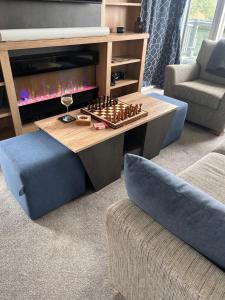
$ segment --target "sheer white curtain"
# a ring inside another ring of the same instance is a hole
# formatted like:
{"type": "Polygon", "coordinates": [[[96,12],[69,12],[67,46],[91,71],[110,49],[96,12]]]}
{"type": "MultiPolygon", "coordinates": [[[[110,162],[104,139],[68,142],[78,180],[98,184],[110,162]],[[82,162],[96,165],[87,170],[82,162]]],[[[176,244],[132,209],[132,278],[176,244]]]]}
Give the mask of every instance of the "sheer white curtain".
{"type": "Polygon", "coordinates": [[[213,22],[212,27],[209,38],[215,40],[216,40],[220,39],[223,35],[225,24],[225,0],[218,0],[217,5],[213,22]]]}
{"type": "Polygon", "coordinates": [[[218,40],[222,37],[224,28],[225,20],[225,0],[188,0],[183,21],[181,60],[182,63],[191,63],[195,61],[197,56],[203,40],[206,39],[218,40]]]}

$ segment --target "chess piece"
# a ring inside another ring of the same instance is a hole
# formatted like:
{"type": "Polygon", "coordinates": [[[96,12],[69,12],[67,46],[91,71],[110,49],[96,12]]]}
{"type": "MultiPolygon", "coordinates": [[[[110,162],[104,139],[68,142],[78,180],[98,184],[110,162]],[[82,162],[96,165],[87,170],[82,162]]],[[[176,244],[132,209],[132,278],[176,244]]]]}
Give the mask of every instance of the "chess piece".
{"type": "Polygon", "coordinates": [[[114,109],[113,114],[113,123],[116,123],[116,111],[114,109]]]}
{"type": "Polygon", "coordinates": [[[101,97],[102,101],[102,107],[105,108],[105,101],[104,97],[101,97]]]}
{"type": "Polygon", "coordinates": [[[138,105],[136,105],[135,108],[135,115],[139,114],[138,113],[138,105]]]}
{"type": "Polygon", "coordinates": [[[117,116],[117,121],[120,122],[121,118],[121,113],[122,112],[118,111],[117,116]]]}
{"type": "Polygon", "coordinates": [[[131,109],[132,105],[130,105],[128,109],[128,116],[131,117],[131,109]]]}
{"type": "Polygon", "coordinates": [[[142,104],[139,104],[139,114],[141,112],[142,108],[142,104]]]}
{"type": "Polygon", "coordinates": [[[124,118],[124,109],[121,109],[121,119],[123,122],[124,118]]]}
{"type": "Polygon", "coordinates": [[[126,106],[124,113],[124,119],[127,119],[128,111],[127,112],[127,108],[126,106]]]}

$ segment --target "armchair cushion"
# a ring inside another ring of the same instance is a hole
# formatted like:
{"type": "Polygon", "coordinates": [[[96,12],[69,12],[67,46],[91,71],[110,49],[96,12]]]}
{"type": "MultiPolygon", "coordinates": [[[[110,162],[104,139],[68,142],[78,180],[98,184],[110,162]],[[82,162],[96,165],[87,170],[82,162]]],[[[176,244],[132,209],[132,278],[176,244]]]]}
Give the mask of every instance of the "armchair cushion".
{"type": "Polygon", "coordinates": [[[166,66],[165,73],[164,94],[171,97],[174,97],[174,85],[178,84],[183,82],[196,80],[199,78],[200,70],[200,65],[197,63],[195,63],[190,65],[186,64],[174,65],[170,65],[166,66]]]}
{"type": "Polygon", "coordinates": [[[182,179],[168,172],[144,158],[129,154],[125,159],[125,181],[129,197],[133,202],[164,227],[221,267],[225,270],[225,258],[224,254],[225,248],[225,205],[215,199],[206,193],[186,182],[182,179]]]}
{"type": "Polygon", "coordinates": [[[174,88],[175,97],[179,99],[182,99],[199,105],[203,105],[213,109],[217,109],[218,108],[225,93],[225,86],[207,81],[203,80],[194,80],[196,81],[191,81],[177,84],[174,88]]]}

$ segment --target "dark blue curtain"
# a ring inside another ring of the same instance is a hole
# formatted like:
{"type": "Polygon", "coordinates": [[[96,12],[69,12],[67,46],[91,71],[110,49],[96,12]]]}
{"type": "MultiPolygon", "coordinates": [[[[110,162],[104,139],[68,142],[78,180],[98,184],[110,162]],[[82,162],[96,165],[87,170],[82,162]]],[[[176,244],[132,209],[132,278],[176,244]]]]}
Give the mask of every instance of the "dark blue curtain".
{"type": "Polygon", "coordinates": [[[165,66],[169,64],[178,64],[180,61],[180,26],[185,6],[187,0],[142,0],[142,7],[141,16],[145,26],[145,30],[149,33],[149,37],[144,76],[144,86],[155,85],[163,88],[164,80],[165,66]]]}

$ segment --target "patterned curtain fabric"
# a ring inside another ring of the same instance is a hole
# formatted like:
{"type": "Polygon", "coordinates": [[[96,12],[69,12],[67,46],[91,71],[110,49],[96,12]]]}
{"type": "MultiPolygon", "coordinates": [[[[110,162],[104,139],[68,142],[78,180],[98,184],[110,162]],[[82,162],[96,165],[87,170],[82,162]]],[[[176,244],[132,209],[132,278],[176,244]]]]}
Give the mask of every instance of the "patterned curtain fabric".
{"type": "Polygon", "coordinates": [[[145,30],[149,33],[149,37],[144,76],[144,86],[155,85],[163,88],[164,80],[165,66],[169,64],[178,64],[180,61],[180,27],[182,16],[187,0],[142,0],[141,16],[145,26],[145,30]]]}

